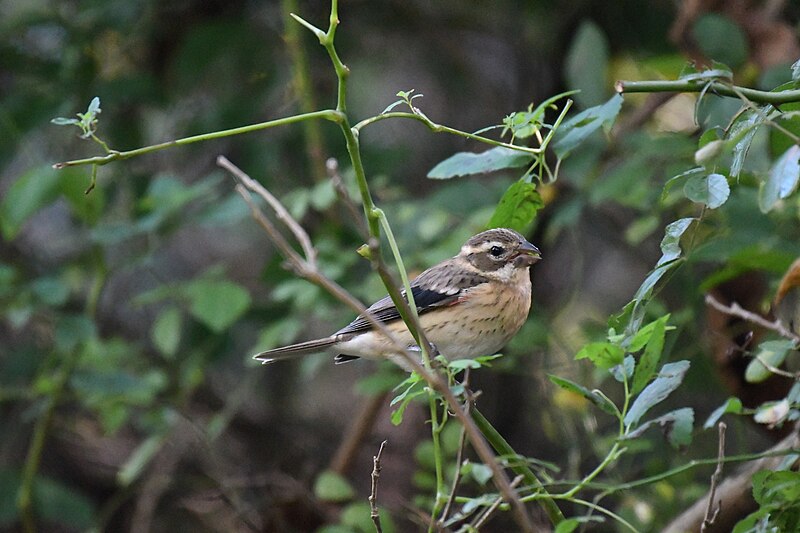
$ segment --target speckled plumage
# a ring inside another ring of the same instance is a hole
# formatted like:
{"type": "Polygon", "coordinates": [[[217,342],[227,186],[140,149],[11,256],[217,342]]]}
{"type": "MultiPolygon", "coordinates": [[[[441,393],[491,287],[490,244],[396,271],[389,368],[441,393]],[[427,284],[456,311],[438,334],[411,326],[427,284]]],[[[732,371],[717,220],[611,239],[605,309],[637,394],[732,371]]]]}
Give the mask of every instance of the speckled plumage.
{"type": "MultiPolygon", "coordinates": [[[[530,266],[540,259],[539,251],[520,234],[510,229],[499,228],[483,232],[466,241],[458,254],[424,271],[411,282],[412,293],[419,313],[420,323],[428,338],[442,354],[451,359],[475,357],[495,353],[517,332],[527,317],[531,301],[530,266]]],[[[373,330],[371,323],[362,315],[329,337],[278,348],[257,354],[255,358],[265,363],[330,348],[339,353],[336,362],[345,362],[359,357],[390,358],[400,363],[395,346],[386,336],[373,330]]],[[[416,346],[391,299],[387,296],[369,306],[368,311],[378,320],[385,323],[400,344],[407,347],[416,346]]]]}

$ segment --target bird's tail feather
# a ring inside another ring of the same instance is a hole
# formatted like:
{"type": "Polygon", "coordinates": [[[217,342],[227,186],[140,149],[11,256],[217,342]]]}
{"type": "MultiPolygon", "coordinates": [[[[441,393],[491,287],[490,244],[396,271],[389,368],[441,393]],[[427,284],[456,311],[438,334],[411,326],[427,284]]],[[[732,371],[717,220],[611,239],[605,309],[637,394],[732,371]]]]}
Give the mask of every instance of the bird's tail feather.
{"type": "Polygon", "coordinates": [[[281,360],[288,359],[314,352],[318,352],[334,344],[337,340],[333,337],[324,338],[308,341],[265,351],[254,355],[253,358],[262,362],[262,364],[266,364],[281,360]]]}

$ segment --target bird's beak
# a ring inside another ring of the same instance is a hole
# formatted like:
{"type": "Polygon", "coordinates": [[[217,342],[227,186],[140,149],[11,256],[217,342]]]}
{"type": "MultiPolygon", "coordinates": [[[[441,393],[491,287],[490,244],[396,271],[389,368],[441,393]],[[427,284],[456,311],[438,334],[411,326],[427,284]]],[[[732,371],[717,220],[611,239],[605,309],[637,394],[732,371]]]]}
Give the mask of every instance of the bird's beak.
{"type": "Polygon", "coordinates": [[[526,240],[522,242],[517,250],[517,256],[514,261],[520,266],[524,265],[529,266],[534,264],[541,260],[541,251],[535,246],[526,240]]]}

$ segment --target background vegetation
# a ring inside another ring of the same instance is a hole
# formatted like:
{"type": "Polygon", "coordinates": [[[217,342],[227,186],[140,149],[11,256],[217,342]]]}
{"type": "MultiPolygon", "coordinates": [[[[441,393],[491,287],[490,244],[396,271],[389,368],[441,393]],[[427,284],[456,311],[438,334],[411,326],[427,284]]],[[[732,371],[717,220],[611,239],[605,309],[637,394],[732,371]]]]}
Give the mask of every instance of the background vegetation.
{"type": "MultiPolygon", "coordinates": [[[[147,531],[372,531],[368,502],[372,458],[385,438],[379,495],[384,531],[416,530],[429,524],[441,467],[449,486],[457,465],[461,426],[451,419],[431,439],[429,405],[412,400],[400,414],[390,402],[406,375],[387,364],[363,362],[334,367],[326,355],[269,367],[253,365],[251,352],[328,333],[349,322],[353,313],[323,290],[283,269],[283,262],[215,160],[222,153],[279,197],[312,237],[321,271],[367,303],[386,291],[356,250],[365,241],[355,216],[338,198],[324,161],[336,158],[344,184],[358,200],[356,171],[336,124],[312,121],[196,143],[98,167],[94,189],[89,165],[53,170],[52,163],[103,154],[91,132],[113,149],[124,150],[336,106],[337,80],[330,61],[311,33],[287,16],[292,11],[325,30],[330,8],[317,2],[42,2],[0,3],[0,139],[0,310],[0,529],[147,531]],[[87,134],[49,121],[86,112],[87,134]]],[[[482,152],[486,146],[403,119],[376,121],[360,133],[361,153],[371,193],[391,224],[406,266],[412,273],[455,253],[466,238],[487,226],[509,186],[531,183],[517,223],[543,251],[544,261],[534,268],[534,307],[529,320],[501,357],[469,375],[479,408],[517,453],[528,458],[565,515],[590,531],[662,531],[698,502],[704,507],[715,467],[735,478],[735,462],[757,459],[792,431],[799,397],[789,343],[705,304],[706,293],[765,315],[779,280],[800,251],[797,196],[798,165],[796,100],[799,12],[786,2],[708,2],[491,2],[386,2],[344,2],[335,47],[350,70],[346,109],[352,122],[379,115],[402,91],[415,90],[413,103],[434,121],[468,133],[506,121],[517,144],[527,145],[539,124],[524,112],[565,90],[580,89],[550,152],[532,172],[524,166],[481,175],[437,164],[460,151],[482,152]],[[682,94],[613,95],[616,80],[680,79],[682,94]],[[749,94],[715,95],[733,84],[788,95],[780,107],[749,94]],[[719,431],[720,406],[727,411],[724,457],[718,466],[719,431]],[[778,376],[753,363],[755,354],[789,370],[778,376]]],[[[712,530],[726,531],[752,511],[738,531],[797,523],[799,481],[785,452],[755,476],[755,502],[723,505],[712,530]]],[[[467,446],[449,528],[456,530],[497,499],[491,473],[467,446]]],[[[500,512],[483,529],[501,531],[520,527],[512,513],[500,512]]],[[[527,479],[519,492],[531,502],[543,496],[527,479]]],[[[525,504],[537,525],[550,523],[534,502],[525,504]]],[[[566,99],[540,119],[553,125],[566,99]]],[[[748,482],[739,492],[748,500],[754,487],[748,482]]],[[[500,139],[501,128],[481,133],[500,139]]]]}

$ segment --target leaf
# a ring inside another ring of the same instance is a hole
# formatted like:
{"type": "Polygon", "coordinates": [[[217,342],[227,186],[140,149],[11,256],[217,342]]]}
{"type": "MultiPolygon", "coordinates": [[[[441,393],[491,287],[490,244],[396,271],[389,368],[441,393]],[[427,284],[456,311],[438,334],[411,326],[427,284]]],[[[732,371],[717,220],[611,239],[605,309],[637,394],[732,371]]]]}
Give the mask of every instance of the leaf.
{"type": "Polygon", "coordinates": [[[679,243],[681,237],[695,219],[693,218],[683,218],[668,224],[665,230],[665,235],[662,240],[660,245],[662,253],[662,256],[657,263],[657,266],[661,266],[680,257],[682,252],[679,243]]]}
{"type": "Polygon", "coordinates": [[[554,533],[573,533],[580,525],[592,522],[605,523],[605,518],[598,516],[582,516],[580,517],[573,517],[559,522],[554,531],[554,533]]]}
{"type": "Polygon", "coordinates": [[[505,227],[524,232],[534,219],[538,210],[544,207],[544,203],[534,184],[520,180],[512,184],[504,194],[497,206],[488,224],[489,228],[505,227]]]}
{"type": "Polygon", "coordinates": [[[577,360],[588,358],[596,367],[606,370],[623,363],[625,351],[618,345],[606,342],[596,342],[585,345],[574,358],[577,360]]]}
{"type": "Polygon", "coordinates": [[[181,335],[182,323],[182,317],[180,311],[174,307],[168,307],[160,312],[153,325],[151,332],[151,339],[158,350],[166,357],[171,358],[176,354],[181,335]]]}
{"type": "Polygon", "coordinates": [[[434,179],[447,179],[460,176],[491,172],[507,168],[515,168],[527,166],[534,158],[533,154],[504,147],[496,147],[480,153],[464,152],[457,153],[438,164],[428,172],[427,177],[434,179]]]}
{"type": "Polygon", "coordinates": [[[779,401],[766,402],[757,408],[753,418],[756,423],[767,425],[771,427],[779,425],[783,423],[790,412],[790,404],[785,398],[779,401]]]}
{"type": "Polygon", "coordinates": [[[592,391],[587,388],[568,379],[548,374],[548,378],[556,385],[565,390],[581,396],[608,414],[617,417],[619,416],[619,412],[615,405],[605,396],[596,391],[592,391]]]}
{"type": "Polygon", "coordinates": [[[706,58],[721,61],[734,67],[738,67],[747,60],[749,52],[746,38],[741,28],[732,20],[726,16],[714,13],[708,13],[697,18],[692,29],[692,34],[701,51],[706,58]]]}
{"type": "Polygon", "coordinates": [[[716,209],[726,202],[730,194],[730,187],[727,180],[723,175],[717,173],[713,173],[706,176],[692,176],[686,183],[684,187],[684,193],[689,200],[707,205],[709,209],[716,209]]]}
{"type": "Polygon", "coordinates": [[[797,81],[800,80],[800,60],[797,61],[791,65],[792,79],[793,81],[797,81]]]}
{"type": "Polygon", "coordinates": [[[703,425],[704,429],[709,429],[715,426],[719,419],[725,414],[731,413],[734,414],[742,414],[743,406],[741,400],[735,397],[729,397],[725,403],[713,411],[703,425]]]}
{"type": "Polygon", "coordinates": [[[651,322],[644,326],[636,333],[625,347],[626,350],[630,352],[637,352],[643,348],[649,343],[658,322],[664,323],[664,329],[666,332],[675,328],[672,326],[665,326],[671,316],[670,314],[666,314],[658,319],[651,322]]]}
{"type": "Polygon", "coordinates": [[[655,286],[666,273],[681,262],[676,261],[671,261],[657,267],[647,276],[634,295],[632,302],[626,305],[619,317],[615,317],[615,323],[627,316],[629,319],[624,331],[625,339],[621,343],[622,346],[627,346],[634,335],[638,332],[642,322],[647,304],[648,304],[655,286]]]}
{"type": "Polygon", "coordinates": [[[631,394],[638,394],[647,384],[654,373],[660,359],[663,350],[665,335],[665,324],[667,316],[654,322],[652,334],[636,367],[631,388],[631,394]]]}
{"type": "Polygon", "coordinates": [[[55,200],[58,194],[59,180],[64,176],[49,166],[35,167],[21,175],[10,187],[4,195],[0,204],[0,227],[3,238],[9,241],[16,237],[24,224],[32,215],[55,200]]]}
{"type": "Polygon", "coordinates": [[[758,352],[750,362],[747,367],[745,373],[745,380],[749,383],[758,383],[764,381],[773,375],[771,371],[762,363],[765,363],[772,367],[780,367],[783,363],[788,353],[794,349],[794,342],[787,340],[777,340],[773,341],[767,341],[760,344],[758,352]]]}
{"type": "Polygon", "coordinates": [[[218,280],[201,278],[188,283],[183,289],[189,300],[189,310],[192,316],[218,334],[225,330],[239,318],[250,307],[251,299],[248,291],[242,286],[227,280],[218,280]]]}
{"type": "Polygon", "coordinates": [[[655,419],[650,420],[640,425],[637,429],[626,434],[623,438],[628,439],[638,438],[649,429],[657,425],[661,427],[671,445],[676,448],[687,445],[691,443],[692,432],[694,419],[694,412],[692,408],[681,408],[665,414],[655,419]]]}
{"type": "Polygon", "coordinates": [[[800,176],[800,146],[792,145],[775,163],[771,169],[767,180],[763,183],[759,193],[759,207],[763,213],[769,212],[780,199],[787,198],[797,187],[800,176]]]}
{"type": "Polygon", "coordinates": [[[82,493],[75,487],[68,486],[58,481],[41,476],[36,478],[33,487],[33,496],[35,512],[40,516],[43,522],[62,525],[67,530],[87,530],[94,525],[95,506],[90,498],[82,493]]]}
{"type": "Polygon", "coordinates": [[[590,135],[602,127],[605,131],[609,131],[620,111],[623,99],[621,95],[617,94],[601,105],[587,109],[562,123],[555,135],[553,149],[558,159],[563,159],[590,135]]]}
{"type": "Polygon", "coordinates": [[[79,120],[74,118],[57,117],[50,120],[51,123],[55,125],[75,125],[79,124],[79,120]]]}
{"type": "Polygon", "coordinates": [[[665,184],[661,196],[662,203],[667,197],[669,193],[673,186],[677,184],[680,180],[693,177],[704,173],[705,169],[701,167],[695,167],[672,177],[665,184]]]}
{"type": "Polygon", "coordinates": [[[352,500],[356,493],[349,482],[342,476],[330,470],[325,470],[318,475],[315,481],[313,490],[315,497],[323,501],[332,502],[342,502],[352,500]]]}
{"type": "Polygon", "coordinates": [[[605,35],[598,25],[589,20],[584,20],[577,29],[565,59],[565,79],[569,88],[581,90],[574,98],[582,107],[586,108],[600,104],[607,96],[607,72],[609,57],[609,46],[605,35]]]}
{"type": "Polygon", "coordinates": [[[752,482],[754,499],[761,505],[776,505],[782,503],[790,503],[796,505],[800,500],[800,472],[787,470],[779,471],[763,470],[753,475],[752,482]]]}
{"type": "Polygon", "coordinates": [[[142,472],[150,463],[158,451],[160,451],[165,440],[165,435],[161,434],[156,434],[149,437],[139,444],[129,457],[123,464],[117,474],[117,481],[120,486],[127,487],[132,483],[138,479],[142,472]]]}
{"type": "Polygon", "coordinates": [[[766,112],[772,106],[768,106],[760,112],[748,111],[742,114],[734,123],[730,130],[728,137],[734,144],[732,151],[733,157],[730,169],[730,178],[738,178],[741,172],[748,152],[758,128],[762,125],[765,120],[766,112]]]}
{"type": "Polygon", "coordinates": [[[484,464],[480,463],[470,463],[472,467],[470,470],[470,475],[481,485],[485,485],[492,477],[492,471],[490,467],[484,464]]]}
{"type": "Polygon", "coordinates": [[[648,410],[668,397],[682,382],[690,366],[689,362],[684,360],[672,363],[665,364],[662,368],[657,378],[645,388],[633,403],[624,420],[625,425],[630,427],[635,425],[648,410]]]}
{"type": "Polygon", "coordinates": [[[634,372],[635,360],[632,355],[626,355],[624,358],[622,363],[613,367],[609,370],[616,381],[622,383],[631,378],[634,372]]]}

